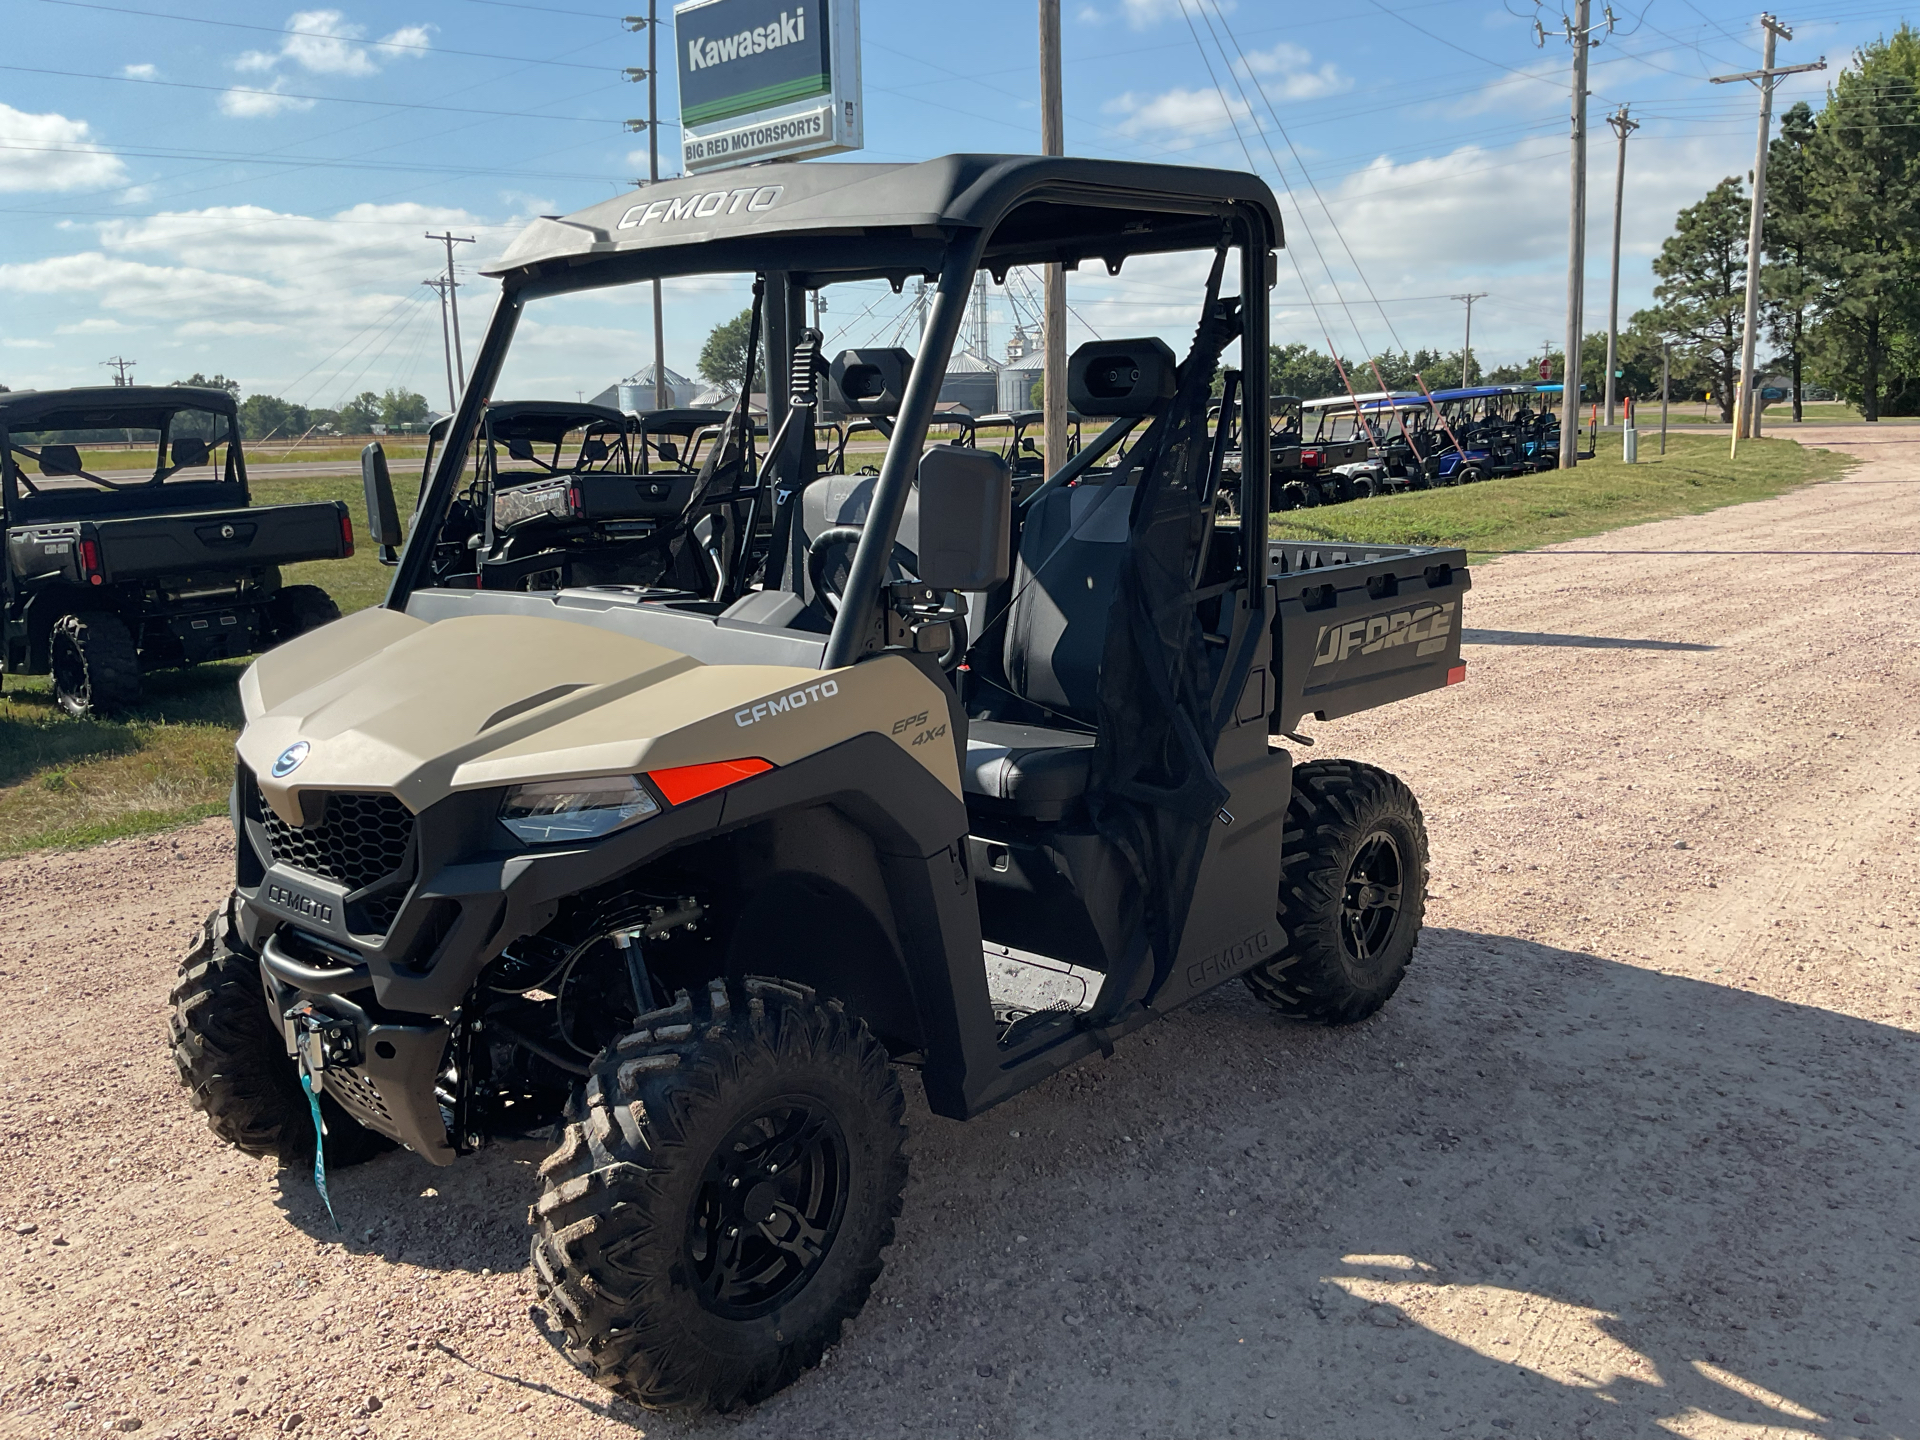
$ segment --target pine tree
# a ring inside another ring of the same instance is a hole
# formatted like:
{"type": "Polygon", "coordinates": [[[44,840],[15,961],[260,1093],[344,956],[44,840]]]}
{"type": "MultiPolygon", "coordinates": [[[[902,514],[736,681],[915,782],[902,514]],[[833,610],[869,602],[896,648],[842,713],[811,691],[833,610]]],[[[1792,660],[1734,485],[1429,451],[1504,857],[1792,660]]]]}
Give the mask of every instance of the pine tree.
{"type": "Polygon", "coordinates": [[[1635,315],[1631,322],[1683,341],[1708,368],[1723,422],[1731,423],[1734,383],[1738,371],[1743,323],[1749,209],[1740,180],[1728,176],[1700,201],[1678,213],[1675,232],[1664,243],[1652,266],[1659,281],[1654,291],[1658,306],[1635,315]]]}

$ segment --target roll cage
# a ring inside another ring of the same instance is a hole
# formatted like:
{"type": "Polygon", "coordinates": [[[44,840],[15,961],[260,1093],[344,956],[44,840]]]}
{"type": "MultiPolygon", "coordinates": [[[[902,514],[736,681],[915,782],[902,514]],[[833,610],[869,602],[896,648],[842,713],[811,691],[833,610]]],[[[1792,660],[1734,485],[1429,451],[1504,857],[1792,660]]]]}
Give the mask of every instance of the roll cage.
{"type": "MultiPolygon", "coordinates": [[[[434,541],[452,503],[486,396],[497,382],[522,311],[534,299],[657,278],[719,272],[754,273],[767,341],[770,452],[763,465],[745,434],[731,497],[772,489],[771,502],[750,516],[774,514],[816,476],[814,446],[781,444],[796,378],[789,365],[803,337],[805,292],[832,283],[886,278],[898,291],[913,276],[935,282],[928,317],[828,640],[820,653],[820,668],[838,668],[885,647],[884,592],[899,531],[946,368],[964,320],[974,275],[983,269],[1000,281],[1015,266],[1101,262],[1114,275],[1131,255],[1233,249],[1239,256],[1238,292],[1244,297],[1243,354],[1264,355],[1267,343],[1266,291],[1273,282],[1282,232],[1277,205],[1263,181],[1242,173],[1150,164],[1020,156],[958,155],[913,165],[791,164],[744,172],[746,184],[687,177],[571,215],[538,220],[511,246],[494,273],[503,286],[468,383],[427,484],[385,605],[403,610],[414,592],[431,584],[434,541]]],[[[1247,604],[1261,606],[1269,555],[1262,535],[1249,525],[1237,539],[1247,604]]],[[[1242,469],[1244,514],[1266,514],[1269,465],[1263,446],[1242,469]]],[[[1240,401],[1250,413],[1268,413],[1265,365],[1246,366],[1240,401]]],[[[798,589],[802,578],[770,554],[767,588],[798,589]]],[[[752,540],[756,521],[749,517],[742,543],[752,540]]]]}

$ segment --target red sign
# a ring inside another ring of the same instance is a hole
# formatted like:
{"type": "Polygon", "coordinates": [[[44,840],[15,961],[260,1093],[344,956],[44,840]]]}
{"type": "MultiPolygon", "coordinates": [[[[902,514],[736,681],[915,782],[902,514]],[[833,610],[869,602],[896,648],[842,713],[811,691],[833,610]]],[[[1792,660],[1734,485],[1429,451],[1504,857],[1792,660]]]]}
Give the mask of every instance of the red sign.
{"type": "Polygon", "coordinates": [[[1551,365],[1549,360],[1543,359],[1540,365],[1539,374],[1540,380],[1544,382],[1550,380],[1551,376],[1551,365]]]}

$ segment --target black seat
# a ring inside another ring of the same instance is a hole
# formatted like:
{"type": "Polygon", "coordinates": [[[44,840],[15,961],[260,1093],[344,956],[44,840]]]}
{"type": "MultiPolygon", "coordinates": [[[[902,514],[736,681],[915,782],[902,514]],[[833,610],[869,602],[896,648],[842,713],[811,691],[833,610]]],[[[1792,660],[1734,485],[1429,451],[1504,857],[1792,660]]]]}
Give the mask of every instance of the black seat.
{"type": "Polygon", "coordinates": [[[1133,489],[1090,483],[1057,490],[1032,507],[1024,522],[1003,651],[1004,672],[1011,690],[1053,724],[976,720],[970,724],[962,790],[998,810],[1049,822],[1067,818],[1084,800],[1096,738],[1099,676],[1113,592],[1126,548],[1133,489]]]}
{"type": "Polygon", "coordinates": [[[992,806],[1028,818],[1053,821],[1064,819],[1077,807],[1085,794],[1095,739],[1093,734],[993,721],[975,721],[970,723],[962,779],[964,793],[996,803],[992,806]]]}

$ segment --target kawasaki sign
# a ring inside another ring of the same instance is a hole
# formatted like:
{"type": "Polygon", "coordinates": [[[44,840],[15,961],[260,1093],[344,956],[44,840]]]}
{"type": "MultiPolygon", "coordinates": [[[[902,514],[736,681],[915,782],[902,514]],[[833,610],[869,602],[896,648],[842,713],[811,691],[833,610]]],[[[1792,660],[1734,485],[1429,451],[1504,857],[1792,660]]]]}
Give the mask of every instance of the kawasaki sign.
{"type": "Polygon", "coordinates": [[[857,0],[691,0],[674,8],[684,167],[690,173],[767,159],[840,152],[860,148],[863,143],[857,0]]]}

